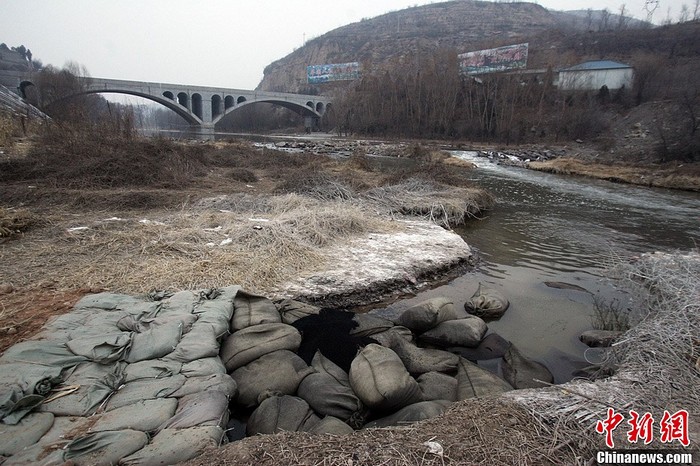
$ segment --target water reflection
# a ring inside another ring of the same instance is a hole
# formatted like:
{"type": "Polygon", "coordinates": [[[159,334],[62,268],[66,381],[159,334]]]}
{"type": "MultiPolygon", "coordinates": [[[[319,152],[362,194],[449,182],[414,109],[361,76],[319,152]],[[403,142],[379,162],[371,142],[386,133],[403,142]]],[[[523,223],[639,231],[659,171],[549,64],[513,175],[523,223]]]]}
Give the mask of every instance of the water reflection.
{"type": "Polygon", "coordinates": [[[627,306],[629,298],[604,276],[605,267],[619,260],[648,251],[690,249],[700,244],[700,194],[638,187],[555,175],[495,165],[468,152],[457,152],[453,154],[476,163],[478,167],[471,175],[473,181],[495,195],[499,205],[484,217],[456,230],[468,244],[478,250],[482,261],[477,271],[461,277],[444,286],[422,293],[414,298],[393,304],[385,312],[397,313],[423,300],[437,296],[448,296],[460,307],[474,292],[481,281],[503,292],[511,300],[511,307],[500,320],[488,323],[490,330],[515,343],[525,355],[544,363],[554,374],[557,383],[569,380],[574,371],[586,365],[584,354],[587,347],[578,341],[579,334],[591,328],[594,311],[594,295],[609,301],[614,299],[627,306]],[[551,288],[545,281],[561,281],[582,287],[589,292],[551,288]]]}

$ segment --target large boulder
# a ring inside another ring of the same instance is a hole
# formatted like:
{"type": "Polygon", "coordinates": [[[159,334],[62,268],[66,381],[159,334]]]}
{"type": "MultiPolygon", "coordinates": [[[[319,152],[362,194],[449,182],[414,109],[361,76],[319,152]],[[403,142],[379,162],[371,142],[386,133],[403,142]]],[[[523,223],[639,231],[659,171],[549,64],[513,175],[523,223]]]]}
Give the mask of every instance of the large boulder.
{"type": "Polygon", "coordinates": [[[422,333],[445,321],[462,318],[466,316],[466,312],[458,309],[450,299],[442,297],[438,297],[420,303],[404,311],[396,320],[396,324],[408,328],[417,333],[422,333]]]}
{"type": "Polygon", "coordinates": [[[360,351],[352,363],[349,373],[349,379],[353,390],[364,404],[372,410],[381,411],[393,411],[422,400],[419,385],[409,374],[398,355],[390,349],[377,344],[370,344],[360,351]]]}
{"type": "Polygon", "coordinates": [[[486,319],[496,319],[502,316],[510,305],[509,301],[498,291],[492,288],[485,286],[480,283],[477,290],[468,301],[464,305],[466,311],[470,314],[486,319]]]}
{"type": "Polygon", "coordinates": [[[419,342],[446,348],[455,346],[474,347],[478,346],[487,331],[487,325],[481,318],[474,316],[470,316],[460,319],[443,322],[434,328],[422,334],[418,337],[419,342]]]}

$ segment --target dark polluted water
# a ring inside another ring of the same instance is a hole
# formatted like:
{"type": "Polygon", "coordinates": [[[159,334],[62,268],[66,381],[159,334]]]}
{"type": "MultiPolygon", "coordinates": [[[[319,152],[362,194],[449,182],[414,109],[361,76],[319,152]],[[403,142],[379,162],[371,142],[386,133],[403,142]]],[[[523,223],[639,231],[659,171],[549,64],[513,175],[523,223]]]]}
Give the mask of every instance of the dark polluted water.
{"type": "Polygon", "coordinates": [[[569,381],[577,369],[599,362],[599,352],[591,350],[578,340],[581,333],[592,328],[595,312],[595,300],[625,308],[631,305],[631,296],[615,287],[615,283],[606,277],[605,268],[645,252],[687,250],[700,245],[700,194],[687,192],[639,187],[575,177],[566,177],[493,164],[471,152],[453,152],[454,156],[474,162],[478,167],[471,176],[474,183],[488,190],[497,198],[498,204],[488,215],[455,230],[478,254],[481,260],[477,270],[461,276],[442,286],[422,292],[413,298],[397,302],[376,313],[392,316],[424,300],[438,296],[450,297],[460,307],[469,299],[481,282],[502,292],[512,303],[505,315],[498,320],[488,322],[489,329],[514,343],[524,355],[546,365],[553,374],[556,383],[569,381]],[[564,282],[587,290],[553,288],[545,282],[564,282]]]}

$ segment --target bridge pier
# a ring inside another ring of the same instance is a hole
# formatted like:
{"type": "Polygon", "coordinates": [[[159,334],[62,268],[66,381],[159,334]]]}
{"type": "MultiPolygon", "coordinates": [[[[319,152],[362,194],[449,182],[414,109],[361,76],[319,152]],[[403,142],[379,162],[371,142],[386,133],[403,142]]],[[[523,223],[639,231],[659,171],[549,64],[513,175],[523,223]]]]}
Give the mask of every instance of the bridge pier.
{"type": "Polygon", "coordinates": [[[215,128],[213,123],[205,124],[193,126],[193,131],[197,137],[197,139],[212,141],[215,139],[215,128]]]}

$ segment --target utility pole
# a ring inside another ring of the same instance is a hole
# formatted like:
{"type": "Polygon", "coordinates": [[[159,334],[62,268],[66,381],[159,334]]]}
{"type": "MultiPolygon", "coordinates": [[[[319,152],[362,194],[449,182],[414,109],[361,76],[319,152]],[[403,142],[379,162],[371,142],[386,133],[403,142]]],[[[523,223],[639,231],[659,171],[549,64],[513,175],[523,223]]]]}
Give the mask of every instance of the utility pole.
{"type": "Polygon", "coordinates": [[[659,0],[646,0],[645,3],[644,10],[647,12],[647,16],[646,20],[648,23],[652,23],[653,14],[659,6],[659,0]]]}

